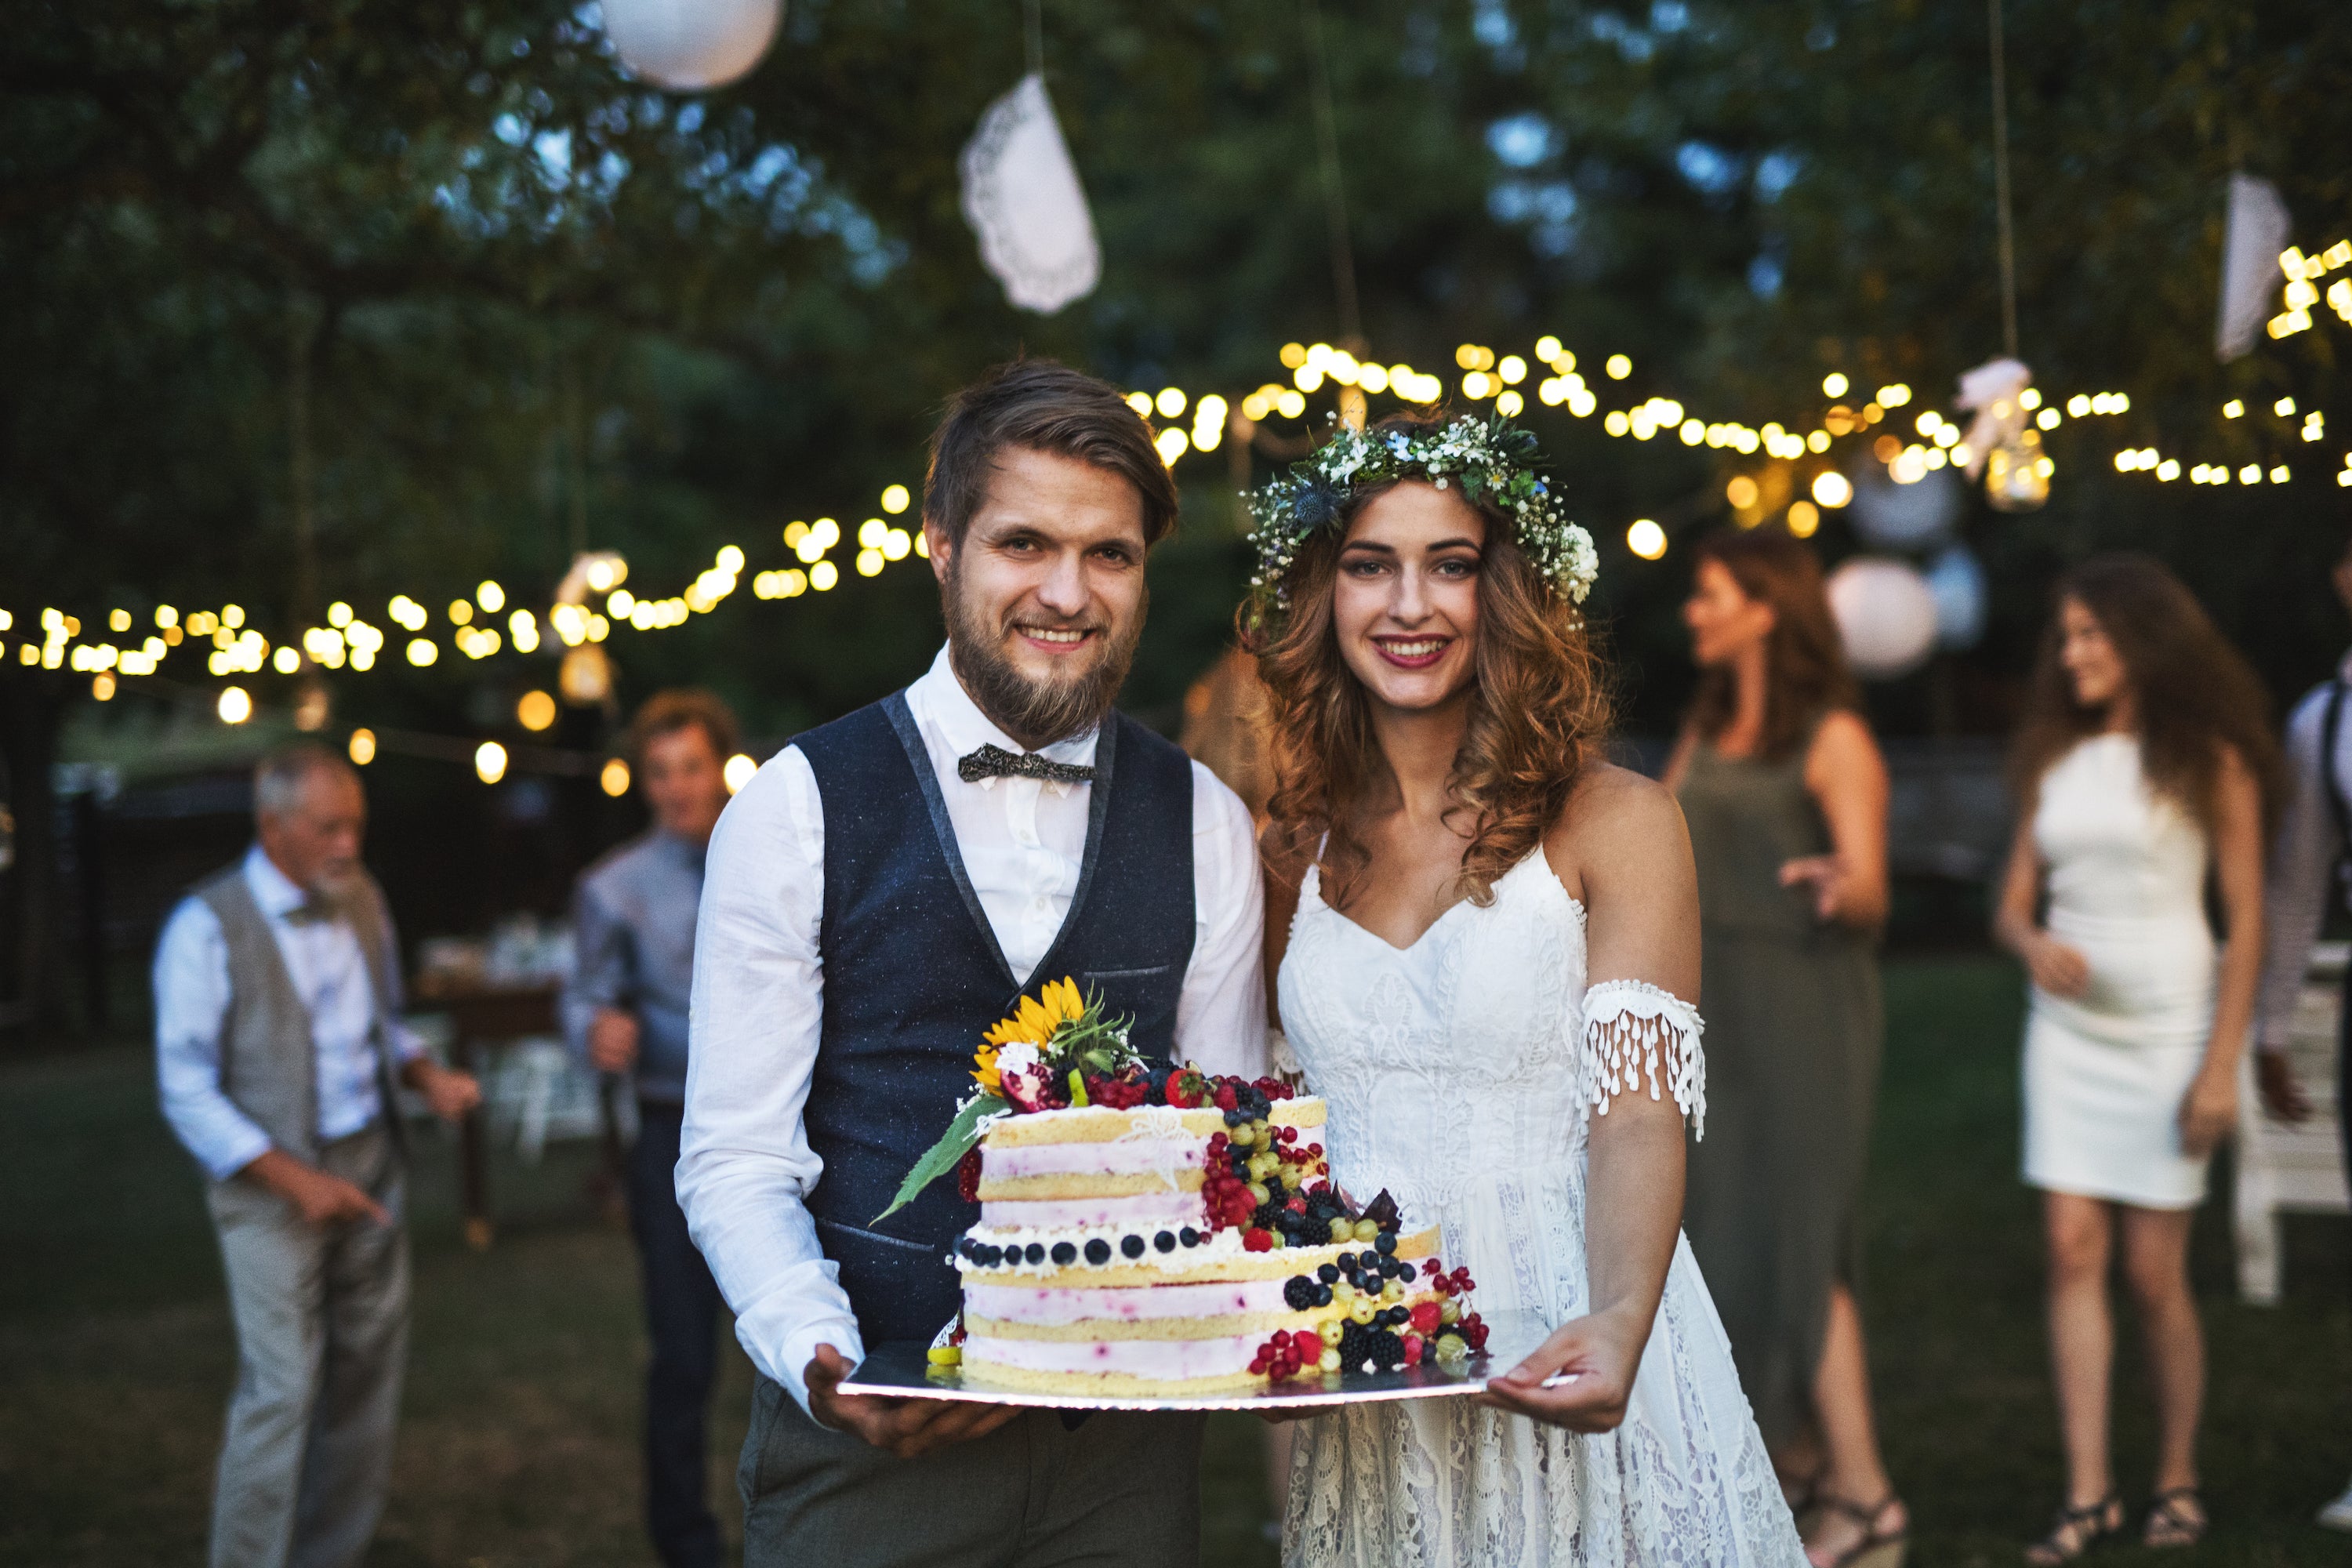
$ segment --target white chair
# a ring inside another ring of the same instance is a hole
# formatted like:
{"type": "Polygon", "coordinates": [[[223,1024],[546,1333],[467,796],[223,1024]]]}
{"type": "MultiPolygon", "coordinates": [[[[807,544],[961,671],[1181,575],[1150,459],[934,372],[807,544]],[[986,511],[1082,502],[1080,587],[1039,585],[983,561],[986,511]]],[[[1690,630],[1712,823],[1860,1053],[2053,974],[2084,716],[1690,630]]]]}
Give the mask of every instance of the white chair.
{"type": "Polygon", "coordinates": [[[2352,1211],[2336,1119],[2336,1069],[2343,978],[2352,943],[2325,942],[2315,945],[2294,1016],[2290,1054],[2294,1074],[2311,1105],[2311,1115],[2301,1123],[2288,1124],[2270,1116],[2255,1089],[2251,1056],[2242,1069],[2234,1224],[2241,1297],[2255,1304],[2275,1304],[2282,1290],[2282,1266],[2279,1215],[2286,1212],[2343,1214],[2352,1211]]]}

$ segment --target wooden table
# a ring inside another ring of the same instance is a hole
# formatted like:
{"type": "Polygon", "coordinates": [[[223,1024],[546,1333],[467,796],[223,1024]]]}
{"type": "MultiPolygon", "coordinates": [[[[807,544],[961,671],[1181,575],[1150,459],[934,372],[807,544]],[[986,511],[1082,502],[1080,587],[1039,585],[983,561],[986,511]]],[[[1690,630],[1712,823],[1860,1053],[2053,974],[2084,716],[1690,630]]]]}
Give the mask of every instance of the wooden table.
{"type": "MultiPolygon", "coordinates": [[[[436,973],[419,977],[412,989],[413,1005],[420,1011],[445,1013],[451,1019],[453,1065],[479,1078],[483,1074],[487,1047],[520,1039],[560,1034],[559,985],[553,982],[501,984],[436,973]]],[[[465,1117],[459,1126],[460,1184],[466,1241],[476,1250],[487,1249],[494,1236],[489,1187],[486,1101],[465,1117]]],[[[606,1162],[617,1169],[619,1139],[610,1082],[600,1095],[606,1162]]]]}

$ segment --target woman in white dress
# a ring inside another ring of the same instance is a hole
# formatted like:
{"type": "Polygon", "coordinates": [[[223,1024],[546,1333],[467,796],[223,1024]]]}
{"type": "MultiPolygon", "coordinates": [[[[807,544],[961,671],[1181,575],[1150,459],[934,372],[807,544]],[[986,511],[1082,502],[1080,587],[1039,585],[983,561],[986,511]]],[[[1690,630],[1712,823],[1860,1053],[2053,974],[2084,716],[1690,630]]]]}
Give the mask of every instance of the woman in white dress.
{"type": "Polygon", "coordinates": [[[2107,1443],[2113,1330],[2105,1278],[2119,1221],[2126,1273],[2146,1334],[2160,1433],[2152,1498],[2141,1535],[2149,1546],[2193,1545],[2206,1529],[2194,1450],[2205,1376],[2201,1331],[2187,1274],[2188,1242],[2211,1151],[2236,1121],[2236,1077],[2261,965],[2263,814],[2278,796],[2281,770],[2260,683],[2179,581],[2151,559],[2122,554],[2087,562],[2063,578],[2016,750],[2021,819],[1995,921],[1995,937],[2024,961],[2032,982],[2023,1062],[2024,1180],[2045,1192],[2052,1352],[2068,1474],[2066,1497],[2048,1534],[2027,1549],[2030,1563],[2063,1563],[2123,1530],[2126,1510],[2114,1487],[2107,1443]],[[2227,929],[2218,953],[2204,906],[2210,873],[2227,929]]]}
{"type": "Polygon", "coordinates": [[[1592,575],[1592,548],[1535,476],[1533,439],[1503,423],[1468,418],[1346,431],[1258,498],[1261,592],[1251,633],[1269,689],[1276,783],[1269,827],[1269,932],[1283,1026],[1311,1088],[1328,1100],[1335,1180],[1361,1199],[1387,1188],[1414,1222],[1440,1222],[1447,1263],[1469,1268],[1481,1311],[1532,1310],[1556,1330],[1479,1398],[1358,1405],[1302,1420],[1294,1456],[1283,1552],[1288,1564],[1677,1564],[1802,1566],[1805,1558],[1735,1372],[1726,1338],[1680,1229],[1685,1120],[1704,1117],[1696,878],[1678,808],[1663,788],[1600,760],[1606,701],[1576,606],[1592,575]]]}

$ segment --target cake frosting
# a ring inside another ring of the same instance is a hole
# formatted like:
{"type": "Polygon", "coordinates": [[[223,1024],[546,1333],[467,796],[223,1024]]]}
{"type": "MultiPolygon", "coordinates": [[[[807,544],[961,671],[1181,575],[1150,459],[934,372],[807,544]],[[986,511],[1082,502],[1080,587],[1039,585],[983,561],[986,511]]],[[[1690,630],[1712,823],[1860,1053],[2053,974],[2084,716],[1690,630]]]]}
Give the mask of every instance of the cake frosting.
{"type": "Polygon", "coordinates": [[[1280,1084],[1203,1080],[1203,1090],[1230,1105],[1063,1108],[1003,1117],[988,1125],[976,1150],[981,1222],[960,1238],[953,1259],[962,1277],[960,1363],[968,1381],[1030,1390],[1121,1396],[1246,1390],[1295,1365],[1274,1347],[1312,1344],[1318,1372],[1327,1348],[1337,1371],[1342,1341],[1365,1342],[1383,1326],[1409,1330],[1414,1315],[1438,1330],[1453,1285],[1436,1268],[1437,1231],[1405,1231],[1395,1217],[1359,1213],[1328,1185],[1320,1100],[1291,1097],[1280,1084]]]}
{"type": "Polygon", "coordinates": [[[1149,1063],[1129,1040],[1129,1026],[1067,978],[1047,984],[984,1035],[973,1059],[976,1091],[908,1175],[878,1222],[952,1170],[961,1196],[978,1205],[979,1221],[956,1240],[950,1262],[960,1273],[961,1311],[929,1356],[975,1383],[1114,1398],[1241,1390],[1276,1379],[1461,1357],[1483,1345],[1486,1331],[1462,1299],[1471,1286],[1466,1271],[1442,1269],[1435,1228],[1411,1230],[1386,1192],[1360,1207],[1330,1182],[1323,1103],[1275,1079],[1212,1077],[1189,1065],[1149,1063]]]}

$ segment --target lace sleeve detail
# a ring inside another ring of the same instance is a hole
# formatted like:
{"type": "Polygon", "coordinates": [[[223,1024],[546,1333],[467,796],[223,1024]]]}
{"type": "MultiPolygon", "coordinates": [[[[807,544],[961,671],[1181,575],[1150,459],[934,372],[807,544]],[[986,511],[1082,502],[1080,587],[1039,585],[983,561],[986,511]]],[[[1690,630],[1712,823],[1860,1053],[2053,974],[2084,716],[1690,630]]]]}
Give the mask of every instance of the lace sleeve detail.
{"type": "Polygon", "coordinates": [[[1583,1001],[1583,1034],[1579,1053],[1579,1101],[1604,1116],[1617,1094],[1646,1091],[1653,1101],[1668,1092],[1702,1138],[1706,1108],[1703,1023],[1695,1007],[1664,989],[1635,980],[1608,980],[1589,987],[1583,1001]]]}

